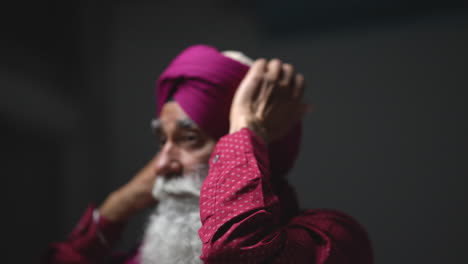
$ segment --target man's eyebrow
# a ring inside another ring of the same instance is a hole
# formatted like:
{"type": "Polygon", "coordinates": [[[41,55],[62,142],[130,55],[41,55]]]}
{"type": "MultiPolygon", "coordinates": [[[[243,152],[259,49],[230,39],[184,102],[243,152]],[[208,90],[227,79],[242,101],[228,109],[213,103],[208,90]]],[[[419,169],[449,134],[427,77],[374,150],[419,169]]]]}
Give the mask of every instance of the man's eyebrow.
{"type": "Polygon", "coordinates": [[[195,122],[188,118],[184,119],[177,120],[177,126],[179,126],[181,128],[187,129],[191,129],[198,128],[198,127],[195,123],[195,122]]]}
{"type": "MultiPolygon", "coordinates": [[[[198,128],[198,127],[194,121],[188,118],[184,119],[180,119],[176,121],[177,126],[184,129],[194,129],[198,128]]],[[[157,120],[156,118],[151,120],[151,127],[152,131],[161,131],[162,129],[162,123],[158,118],[157,120]]]]}
{"type": "Polygon", "coordinates": [[[158,131],[160,131],[162,126],[161,123],[162,122],[158,119],[155,118],[151,120],[151,125],[150,123],[151,129],[153,132],[158,131]]]}

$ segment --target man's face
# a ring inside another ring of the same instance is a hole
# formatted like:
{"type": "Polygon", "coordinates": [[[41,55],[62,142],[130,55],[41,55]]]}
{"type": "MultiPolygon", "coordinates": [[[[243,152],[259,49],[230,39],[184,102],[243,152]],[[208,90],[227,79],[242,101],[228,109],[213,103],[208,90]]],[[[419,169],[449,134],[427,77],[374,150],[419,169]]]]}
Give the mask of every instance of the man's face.
{"type": "Polygon", "coordinates": [[[179,175],[187,175],[187,173],[197,169],[199,166],[208,164],[209,158],[214,148],[216,141],[205,133],[190,119],[177,102],[172,101],[165,104],[162,109],[159,120],[156,121],[154,126],[160,148],[155,161],[154,166],[156,175],[167,177],[179,175]]]}
{"type": "Polygon", "coordinates": [[[199,129],[176,102],[169,102],[164,105],[160,114],[160,119],[153,123],[160,149],[154,162],[156,179],[152,192],[153,197],[160,202],[151,215],[146,229],[141,251],[141,263],[174,263],[176,259],[183,260],[176,263],[201,263],[199,257],[202,245],[197,232],[201,225],[199,217],[199,199],[201,186],[208,173],[207,168],[209,158],[214,148],[216,141],[199,129]]]}

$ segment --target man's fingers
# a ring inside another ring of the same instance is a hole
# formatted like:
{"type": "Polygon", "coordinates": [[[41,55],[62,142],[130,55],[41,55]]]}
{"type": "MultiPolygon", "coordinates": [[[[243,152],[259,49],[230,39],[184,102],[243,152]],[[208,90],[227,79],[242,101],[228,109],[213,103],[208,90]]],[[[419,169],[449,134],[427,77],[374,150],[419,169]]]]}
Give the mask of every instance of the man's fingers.
{"type": "Polygon", "coordinates": [[[296,74],[294,78],[293,95],[293,99],[300,101],[303,97],[305,88],[305,80],[303,75],[299,73],[300,74],[296,74]]]}
{"type": "Polygon", "coordinates": [[[294,76],[294,67],[290,64],[286,63],[282,65],[282,71],[280,83],[280,87],[291,89],[291,87],[290,87],[293,81],[294,76]]]}
{"type": "Polygon", "coordinates": [[[278,59],[272,59],[267,63],[266,67],[266,71],[263,77],[263,82],[259,85],[259,89],[258,94],[256,98],[257,106],[257,112],[261,113],[265,112],[265,110],[271,99],[272,101],[272,93],[279,91],[277,89],[278,83],[282,74],[282,62],[278,59]]]}
{"type": "Polygon", "coordinates": [[[281,76],[282,66],[282,62],[278,59],[273,59],[267,64],[266,69],[267,67],[266,71],[265,78],[268,82],[273,83],[277,82],[281,76]]]}
{"type": "Polygon", "coordinates": [[[255,97],[255,94],[258,94],[258,90],[260,89],[260,85],[263,80],[263,78],[267,63],[265,59],[257,59],[252,65],[244,78],[240,84],[238,94],[239,92],[242,94],[242,98],[249,98],[251,99],[255,97]]]}

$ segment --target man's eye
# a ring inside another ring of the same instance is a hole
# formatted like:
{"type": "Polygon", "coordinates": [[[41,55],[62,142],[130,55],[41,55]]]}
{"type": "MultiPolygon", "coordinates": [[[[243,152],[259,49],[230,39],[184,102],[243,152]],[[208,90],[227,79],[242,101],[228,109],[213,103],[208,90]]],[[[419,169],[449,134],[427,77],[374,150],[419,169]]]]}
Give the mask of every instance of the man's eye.
{"type": "Polygon", "coordinates": [[[159,140],[160,147],[161,146],[162,146],[166,143],[167,139],[165,137],[161,137],[159,140]]]}
{"type": "Polygon", "coordinates": [[[184,138],[184,140],[189,141],[195,141],[199,138],[195,135],[186,135],[184,138]]]}

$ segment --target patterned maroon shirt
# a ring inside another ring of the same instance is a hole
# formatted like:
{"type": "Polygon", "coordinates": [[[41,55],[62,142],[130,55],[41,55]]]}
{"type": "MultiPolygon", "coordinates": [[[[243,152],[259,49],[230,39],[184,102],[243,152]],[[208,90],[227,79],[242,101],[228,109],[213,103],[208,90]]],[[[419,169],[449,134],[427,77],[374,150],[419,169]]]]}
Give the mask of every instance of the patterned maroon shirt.
{"type": "Polygon", "coordinates": [[[275,193],[270,175],[267,147],[260,138],[248,129],[244,128],[235,133],[222,137],[217,144],[210,161],[210,171],[201,189],[200,210],[202,226],[198,233],[203,243],[202,258],[205,263],[295,263],[340,264],[351,263],[368,264],[372,263],[372,250],[366,233],[362,227],[350,217],[342,213],[330,210],[307,210],[291,216],[286,222],[282,220],[282,211],[287,210],[288,203],[281,202],[275,193]]]}

